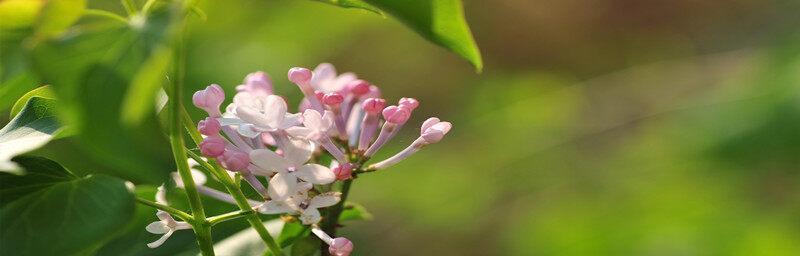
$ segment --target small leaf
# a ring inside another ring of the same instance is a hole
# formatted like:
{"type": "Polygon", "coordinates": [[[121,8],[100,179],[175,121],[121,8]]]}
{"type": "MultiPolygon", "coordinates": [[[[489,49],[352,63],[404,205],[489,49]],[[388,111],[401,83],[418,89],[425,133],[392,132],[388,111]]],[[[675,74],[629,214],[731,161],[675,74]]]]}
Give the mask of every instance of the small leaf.
{"type": "Polygon", "coordinates": [[[48,187],[55,183],[62,182],[66,182],[79,178],[54,161],[42,157],[26,156],[20,156],[13,159],[15,162],[20,165],[22,169],[26,170],[26,175],[15,175],[4,173],[0,173],[0,207],[4,206],[9,203],[23,196],[48,187]]]}
{"type": "Polygon", "coordinates": [[[461,0],[363,0],[366,2],[395,17],[408,26],[427,39],[454,52],[467,60],[475,67],[476,71],[481,72],[483,65],[481,55],[465,19],[461,0]]]}
{"type": "Polygon", "coordinates": [[[0,171],[12,172],[20,175],[22,172],[18,165],[10,160],[15,156],[38,148],[44,145],[52,139],[54,135],[62,129],[54,114],[53,109],[55,105],[55,100],[38,97],[31,97],[21,112],[4,127],[0,131],[0,171]]]}
{"type": "Polygon", "coordinates": [[[162,46],[156,49],[150,57],[141,67],[134,77],[122,103],[121,117],[123,123],[129,126],[135,125],[141,122],[151,113],[155,111],[155,103],[158,90],[162,87],[162,85],[166,80],[166,74],[169,68],[170,61],[172,54],[170,48],[162,46]]]}
{"type": "Polygon", "coordinates": [[[30,98],[35,97],[50,99],[55,99],[55,95],[53,91],[47,86],[43,86],[32,90],[26,93],[17,100],[12,107],[10,113],[10,117],[12,118],[18,114],[25,106],[30,98]]]}
{"type": "Polygon", "coordinates": [[[348,8],[361,9],[376,13],[376,14],[383,15],[381,10],[367,3],[362,0],[313,0],[316,1],[321,2],[342,7],[344,8],[348,8]]]}
{"type": "Polygon", "coordinates": [[[302,225],[298,222],[291,222],[284,225],[279,237],[278,236],[277,243],[282,247],[280,248],[285,248],[291,246],[298,239],[302,237],[310,235],[310,230],[309,226],[302,225]]]}
{"type": "Polygon", "coordinates": [[[365,207],[359,204],[348,201],[345,205],[345,207],[339,217],[340,222],[348,221],[365,220],[373,220],[373,215],[367,211],[365,207]]]}
{"type": "Polygon", "coordinates": [[[43,1],[17,0],[6,0],[4,1],[0,1],[0,30],[5,30],[18,29],[32,26],[43,5],[43,1]]]}
{"type": "MultiPolygon", "coordinates": [[[[43,180],[38,185],[45,186],[4,206],[0,211],[0,222],[4,224],[0,234],[0,255],[61,255],[90,254],[111,238],[130,221],[135,204],[133,195],[126,187],[123,180],[103,175],[93,175],[81,178],[65,179],[71,175],[65,172],[49,180],[43,180]]],[[[57,169],[66,170],[53,167],[51,163],[34,163],[26,162],[22,164],[32,166],[41,165],[48,170],[30,169],[28,171],[37,175],[50,175],[57,169]]],[[[40,159],[23,161],[40,161],[40,159]]]]}

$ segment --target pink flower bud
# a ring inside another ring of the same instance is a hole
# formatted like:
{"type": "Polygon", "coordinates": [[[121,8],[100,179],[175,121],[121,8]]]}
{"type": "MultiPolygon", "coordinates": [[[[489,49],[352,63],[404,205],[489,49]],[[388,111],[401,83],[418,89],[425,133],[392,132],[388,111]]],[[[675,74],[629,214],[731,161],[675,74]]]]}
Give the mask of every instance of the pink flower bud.
{"type": "Polygon", "coordinates": [[[441,122],[437,117],[433,117],[428,119],[422,124],[421,129],[421,138],[425,140],[428,144],[435,143],[439,142],[449,131],[452,127],[452,124],[449,122],[441,122]]]}
{"type": "Polygon", "coordinates": [[[334,92],[330,93],[328,93],[323,96],[321,102],[322,100],[323,104],[330,105],[337,105],[342,103],[344,99],[344,98],[341,94],[334,92]]]}
{"type": "Polygon", "coordinates": [[[244,84],[236,87],[237,91],[245,91],[255,93],[259,93],[272,94],[273,90],[272,86],[272,82],[269,76],[265,72],[261,71],[256,71],[258,72],[251,73],[246,76],[244,80],[244,84]]]}
{"type": "Polygon", "coordinates": [[[418,107],[419,106],[419,102],[416,99],[412,98],[401,98],[399,101],[399,105],[403,107],[405,107],[412,111],[418,107]]]}
{"type": "Polygon", "coordinates": [[[345,163],[337,166],[332,169],[335,175],[337,180],[343,181],[352,178],[352,173],[353,165],[350,163],[345,163]]]}
{"type": "Polygon", "coordinates": [[[348,88],[350,92],[357,96],[358,96],[366,94],[370,91],[370,83],[364,80],[359,79],[349,82],[346,87],[348,88]]]}
{"type": "Polygon", "coordinates": [[[225,141],[223,138],[216,136],[209,136],[204,139],[199,145],[202,154],[209,157],[217,157],[223,154],[225,150],[225,141]]]}
{"type": "Polygon", "coordinates": [[[292,82],[296,84],[307,84],[310,80],[312,77],[312,73],[309,69],[298,67],[294,67],[289,70],[288,75],[288,79],[292,82]]]}
{"type": "Polygon", "coordinates": [[[363,103],[362,108],[367,112],[372,114],[376,114],[381,112],[384,109],[386,101],[384,99],[376,98],[367,98],[363,103]]]}
{"type": "Polygon", "coordinates": [[[338,256],[349,256],[350,254],[353,250],[353,244],[349,239],[342,237],[337,237],[332,240],[329,247],[329,252],[331,255],[338,256]]]}
{"type": "Polygon", "coordinates": [[[235,150],[225,150],[223,154],[217,158],[217,159],[224,168],[231,171],[239,171],[244,170],[248,167],[250,163],[250,159],[248,154],[235,150]]]}
{"type": "Polygon", "coordinates": [[[221,129],[221,125],[217,119],[211,117],[207,117],[207,118],[198,122],[197,130],[203,135],[212,136],[218,135],[221,129]]]}
{"type": "Polygon", "coordinates": [[[325,92],[318,90],[314,92],[315,97],[321,102],[323,101],[325,94],[325,92]]]}
{"type": "Polygon", "coordinates": [[[381,97],[381,93],[379,87],[375,86],[376,85],[371,85],[369,88],[369,92],[361,96],[364,98],[368,98],[370,97],[374,98],[378,98],[381,97]]]}
{"type": "Polygon", "coordinates": [[[225,98],[225,94],[223,90],[218,84],[213,84],[200,91],[195,92],[192,98],[193,103],[195,106],[204,110],[212,117],[217,117],[221,115],[219,108],[225,98]]]}
{"type": "Polygon", "coordinates": [[[410,115],[410,110],[404,107],[390,106],[383,109],[382,113],[385,120],[390,123],[397,124],[403,124],[409,119],[410,115]]]}

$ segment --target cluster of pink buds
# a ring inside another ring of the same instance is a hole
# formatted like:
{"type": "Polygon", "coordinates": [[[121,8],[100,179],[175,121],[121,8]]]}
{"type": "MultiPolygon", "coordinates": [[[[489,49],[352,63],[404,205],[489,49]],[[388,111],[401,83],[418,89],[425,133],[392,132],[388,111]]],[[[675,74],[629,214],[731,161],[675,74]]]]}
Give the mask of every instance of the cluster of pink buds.
{"type": "MultiPolygon", "coordinates": [[[[198,123],[197,128],[204,138],[198,149],[206,157],[214,159],[231,173],[237,173],[263,197],[263,201],[253,207],[263,214],[285,214],[294,216],[305,225],[312,225],[314,233],[330,246],[330,254],[348,256],[354,245],[345,238],[331,238],[316,226],[323,218],[318,209],[335,205],[341,201],[341,194],[324,185],[355,178],[357,174],[387,168],[408,157],[426,145],[438,142],[452,128],[450,123],[432,117],[422,124],[420,135],[408,148],[385,160],[368,166],[364,164],[393,138],[406,123],[420,103],[414,98],[402,98],[394,105],[388,106],[378,87],[352,73],[338,74],[332,64],[322,63],[313,71],[297,67],[289,69],[288,79],[299,87],[305,97],[301,102],[296,113],[289,112],[285,99],[273,94],[271,79],[265,72],[250,73],[244,80],[244,84],[237,86],[233,101],[221,112],[220,107],[225,99],[225,94],[221,87],[215,84],[195,93],[192,99],[195,106],[207,112],[208,117],[198,123]],[[332,160],[322,163],[324,159],[318,155],[328,153],[332,160]],[[264,185],[256,176],[268,177],[268,185],[264,185]]],[[[226,201],[232,200],[222,192],[205,187],[201,183],[198,187],[201,193],[226,201]]]]}

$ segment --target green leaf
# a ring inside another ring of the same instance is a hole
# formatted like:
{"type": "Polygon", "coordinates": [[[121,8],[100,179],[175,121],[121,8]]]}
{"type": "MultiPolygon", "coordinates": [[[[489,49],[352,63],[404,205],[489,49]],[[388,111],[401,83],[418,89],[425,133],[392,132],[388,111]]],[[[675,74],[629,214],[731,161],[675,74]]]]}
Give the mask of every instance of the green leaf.
{"type": "MultiPolygon", "coordinates": [[[[120,116],[125,99],[142,67],[158,48],[164,45],[170,18],[168,10],[155,10],[140,22],[133,22],[129,25],[107,20],[84,27],[67,37],[46,41],[33,48],[33,67],[54,90],[59,100],[58,116],[77,133],[77,144],[95,158],[115,171],[116,175],[139,184],[159,184],[168,178],[168,173],[174,169],[168,144],[160,128],[155,112],[144,111],[138,124],[123,123],[120,116]]],[[[139,81],[148,80],[140,77],[139,81]]]]}
{"type": "MultiPolygon", "coordinates": [[[[126,187],[123,180],[103,175],[92,175],[80,178],[74,177],[67,173],[63,173],[49,179],[38,179],[40,183],[30,180],[25,181],[29,184],[43,187],[4,206],[0,211],[0,222],[4,223],[0,235],[0,255],[63,255],[90,254],[111,238],[130,221],[135,204],[133,195],[126,187]]],[[[28,169],[32,175],[47,176],[56,175],[51,172],[65,169],[54,167],[52,163],[39,159],[25,159],[23,164],[33,167],[39,166],[45,169],[28,169]],[[45,161],[42,163],[33,163],[37,161],[45,161]]],[[[7,184],[4,179],[3,186],[7,184]]]]}
{"type": "Polygon", "coordinates": [[[345,207],[339,217],[340,222],[348,221],[367,220],[373,220],[373,215],[367,211],[365,207],[359,204],[348,201],[345,203],[345,207]]]}
{"type": "Polygon", "coordinates": [[[47,86],[43,86],[38,88],[37,88],[30,91],[21,96],[14,104],[11,109],[10,114],[11,119],[18,114],[24,108],[30,98],[37,97],[49,99],[55,99],[55,95],[53,91],[47,86]]]}
{"type": "Polygon", "coordinates": [[[432,42],[450,50],[469,61],[475,67],[476,71],[481,72],[483,65],[481,55],[465,19],[461,0],[363,0],[366,2],[395,17],[424,37],[432,42]]]}
{"type": "Polygon", "coordinates": [[[55,183],[62,182],[66,182],[78,178],[73,174],[54,161],[42,157],[28,156],[20,156],[13,159],[22,169],[27,170],[26,175],[15,175],[4,173],[0,173],[0,207],[4,206],[9,203],[23,196],[48,187],[55,183]]]}
{"type": "Polygon", "coordinates": [[[17,0],[6,0],[4,1],[0,1],[0,31],[5,30],[19,29],[32,26],[35,21],[38,14],[43,5],[43,1],[17,0]]]}
{"type": "Polygon", "coordinates": [[[297,240],[292,246],[290,256],[311,256],[316,254],[320,249],[320,239],[315,236],[306,236],[297,240]]]}
{"type": "Polygon", "coordinates": [[[26,70],[20,73],[15,75],[7,80],[2,81],[0,84],[0,111],[4,110],[12,105],[17,99],[28,91],[35,88],[38,84],[38,78],[32,73],[26,70]]]}
{"type": "Polygon", "coordinates": [[[16,163],[9,161],[15,156],[35,149],[44,145],[52,139],[54,135],[60,131],[61,127],[54,114],[55,100],[38,97],[32,97],[16,117],[0,130],[0,171],[4,171],[19,174],[23,172],[16,163]]]}
{"type": "Polygon", "coordinates": [[[280,248],[285,248],[291,246],[298,239],[302,237],[310,235],[310,230],[309,226],[303,225],[298,222],[291,222],[284,225],[279,237],[278,236],[277,243],[282,247],[280,248]]]}
{"type": "Polygon", "coordinates": [[[64,31],[82,16],[86,6],[86,0],[48,0],[42,10],[36,25],[36,31],[39,36],[51,36],[56,35],[64,31]]]}
{"type": "Polygon", "coordinates": [[[321,2],[342,7],[347,8],[361,9],[376,13],[377,14],[383,15],[380,9],[367,3],[362,0],[313,0],[316,1],[321,2]]]}
{"type": "Polygon", "coordinates": [[[131,85],[123,101],[122,106],[121,121],[128,126],[133,126],[140,123],[151,113],[155,111],[155,105],[156,96],[158,91],[166,80],[166,76],[172,55],[172,51],[167,47],[159,47],[143,65],[133,78],[131,85]]]}

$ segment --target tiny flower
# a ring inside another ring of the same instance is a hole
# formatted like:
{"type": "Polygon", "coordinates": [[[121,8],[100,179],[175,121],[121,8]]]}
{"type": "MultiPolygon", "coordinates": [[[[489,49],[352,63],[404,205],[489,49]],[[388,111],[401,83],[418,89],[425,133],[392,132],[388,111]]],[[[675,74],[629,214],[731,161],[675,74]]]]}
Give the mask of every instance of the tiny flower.
{"type": "Polygon", "coordinates": [[[192,98],[193,103],[195,106],[204,110],[212,117],[219,117],[221,114],[219,108],[221,104],[225,98],[225,94],[221,87],[217,84],[213,84],[200,91],[195,92],[192,98]]]}
{"type": "Polygon", "coordinates": [[[309,109],[304,111],[303,116],[303,126],[290,127],[286,130],[290,135],[311,140],[319,140],[326,136],[333,125],[333,113],[330,111],[325,111],[325,115],[320,115],[320,113],[315,110],[309,109]]]}
{"type": "Polygon", "coordinates": [[[256,130],[269,132],[271,131],[282,130],[297,125],[302,122],[299,114],[295,114],[287,113],[287,106],[284,99],[275,95],[270,95],[266,97],[265,103],[262,109],[258,109],[247,106],[240,106],[236,108],[236,114],[241,120],[231,119],[223,119],[223,125],[227,124],[236,125],[241,125],[242,122],[252,124],[256,130]]]}
{"type": "Polygon", "coordinates": [[[359,79],[349,82],[347,85],[348,90],[353,94],[357,96],[360,96],[366,94],[370,92],[370,83],[364,80],[359,79]]]}
{"type": "Polygon", "coordinates": [[[405,107],[412,111],[418,107],[419,106],[419,102],[416,99],[412,98],[402,98],[399,100],[399,104],[401,107],[405,107]]]}
{"type": "Polygon", "coordinates": [[[436,143],[440,141],[449,131],[452,127],[452,124],[449,122],[441,122],[438,118],[433,117],[426,120],[421,127],[421,137],[429,144],[436,143]]]}
{"type": "Polygon", "coordinates": [[[231,171],[239,171],[246,170],[250,163],[249,154],[236,150],[225,150],[224,154],[218,157],[217,159],[224,168],[231,171]]]}
{"type": "Polygon", "coordinates": [[[309,200],[307,197],[306,193],[302,192],[282,200],[273,199],[265,203],[258,208],[258,211],[263,214],[278,214],[282,213],[299,214],[299,218],[303,224],[310,225],[318,223],[321,219],[321,215],[318,209],[334,205],[341,200],[341,192],[326,192],[313,197],[309,200]]]}
{"type": "Polygon", "coordinates": [[[298,179],[315,184],[329,184],[335,180],[335,176],[329,168],[318,164],[306,164],[311,157],[314,150],[314,145],[308,142],[301,140],[292,140],[284,149],[283,157],[268,149],[257,149],[250,152],[250,159],[257,168],[253,170],[256,174],[269,175],[273,172],[278,172],[269,180],[268,193],[271,198],[281,201],[286,199],[295,191],[298,184],[298,179]]]}
{"type": "Polygon", "coordinates": [[[297,67],[292,67],[288,72],[288,79],[292,82],[298,84],[306,84],[311,80],[312,76],[312,72],[309,70],[305,68],[297,67]]]}
{"type": "Polygon", "coordinates": [[[409,118],[411,113],[410,110],[404,107],[390,106],[383,109],[382,113],[385,120],[390,123],[397,124],[402,124],[406,122],[409,118]]]}
{"type": "Polygon", "coordinates": [[[322,98],[321,102],[326,105],[333,106],[340,104],[344,101],[344,97],[340,94],[336,92],[331,92],[333,93],[326,93],[322,98]]]}
{"type": "Polygon", "coordinates": [[[349,239],[342,237],[332,238],[317,226],[312,226],[312,233],[314,234],[324,242],[329,245],[329,254],[336,256],[349,256],[353,249],[353,243],[349,239]]]}
{"type": "Polygon", "coordinates": [[[331,240],[329,247],[329,253],[334,256],[349,256],[353,249],[353,243],[349,239],[342,237],[338,237],[331,240]]]}
{"type": "Polygon", "coordinates": [[[162,245],[176,230],[180,230],[191,229],[191,225],[185,222],[179,222],[174,219],[169,213],[159,210],[156,215],[160,220],[153,222],[146,226],[146,230],[150,233],[155,234],[164,234],[159,239],[146,245],[150,248],[156,248],[162,245]]]}
{"type": "Polygon", "coordinates": [[[198,145],[202,154],[209,157],[216,157],[220,156],[224,153],[225,149],[225,145],[226,141],[222,138],[217,136],[210,136],[206,138],[198,145]]]}
{"type": "Polygon", "coordinates": [[[218,134],[222,128],[220,122],[214,118],[208,117],[207,118],[198,122],[198,126],[197,128],[200,133],[204,135],[210,136],[214,136],[218,134]]]}
{"type": "Polygon", "coordinates": [[[332,168],[332,170],[336,176],[336,179],[342,181],[352,178],[352,174],[353,166],[351,163],[345,163],[332,168]]]}
{"type": "Polygon", "coordinates": [[[248,92],[256,94],[269,95],[273,93],[272,82],[270,78],[266,73],[262,71],[258,71],[247,75],[244,80],[244,84],[240,85],[236,87],[237,91],[242,92],[248,92]]]}
{"type": "Polygon", "coordinates": [[[368,113],[375,114],[379,113],[384,109],[386,101],[384,99],[376,98],[369,98],[364,101],[363,105],[363,109],[368,113]]]}
{"type": "Polygon", "coordinates": [[[313,76],[310,81],[311,86],[316,90],[320,90],[327,93],[330,92],[337,92],[344,93],[349,89],[347,85],[352,81],[358,78],[352,73],[337,74],[335,67],[331,64],[327,63],[320,64],[314,69],[313,76]]]}

